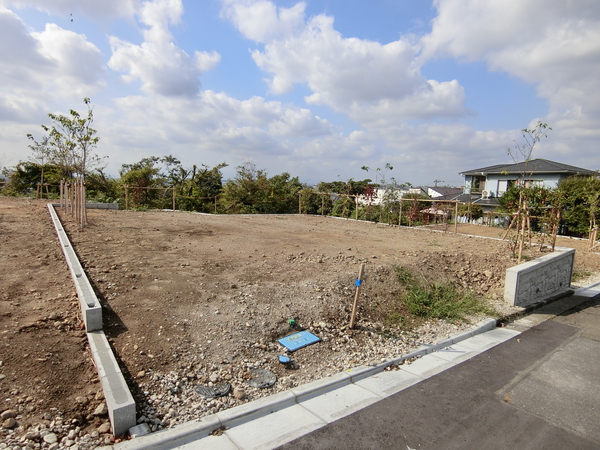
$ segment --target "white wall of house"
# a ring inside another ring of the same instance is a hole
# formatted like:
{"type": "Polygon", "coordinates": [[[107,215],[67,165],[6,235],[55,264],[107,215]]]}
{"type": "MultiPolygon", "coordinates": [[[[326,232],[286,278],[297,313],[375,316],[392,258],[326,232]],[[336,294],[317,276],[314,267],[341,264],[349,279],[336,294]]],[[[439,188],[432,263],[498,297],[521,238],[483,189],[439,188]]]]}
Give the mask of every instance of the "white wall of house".
{"type": "MultiPolygon", "coordinates": [[[[479,188],[490,192],[491,196],[498,197],[503,195],[506,191],[511,182],[515,182],[522,177],[521,175],[513,174],[488,174],[485,183],[479,188]]],[[[559,174],[531,174],[526,177],[527,180],[545,187],[548,188],[557,188],[559,181],[565,177],[559,174]]],[[[470,193],[472,185],[473,185],[474,177],[470,175],[465,175],[465,193],[470,193]]]]}

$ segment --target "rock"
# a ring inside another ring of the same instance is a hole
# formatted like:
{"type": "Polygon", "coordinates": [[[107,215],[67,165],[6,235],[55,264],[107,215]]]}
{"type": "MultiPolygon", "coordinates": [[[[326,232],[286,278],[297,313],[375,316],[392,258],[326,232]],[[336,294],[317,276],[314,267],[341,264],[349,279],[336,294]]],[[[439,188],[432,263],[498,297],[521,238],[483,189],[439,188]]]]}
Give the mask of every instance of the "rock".
{"type": "Polygon", "coordinates": [[[101,434],[105,434],[110,432],[111,428],[110,422],[105,422],[99,427],[98,428],[98,432],[101,434]]]}
{"type": "Polygon", "coordinates": [[[58,438],[56,434],[54,433],[47,433],[43,438],[44,442],[48,443],[49,444],[53,444],[57,442],[58,440],[58,438]]]}
{"type": "Polygon", "coordinates": [[[93,415],[98,416],[107,414],[108,411],[106,403],[103,402],[99,405],[98,405],[94,411],[93,415]]]}
{"type": "Polygon", "coordinates": [[[138,378],[142,378],[146,375],[145,370],[144,372],[143,370],[138,372],[136,377],[138,378]]]}
{"type": "Polygon", "coordinates": [[[3,421],[4,420],[11,418],[16,418],[17,414],[18,413],[14,410],[9,410],[11,409],[3,411],[0,415],[0,417],[3,421]]]}
{"type": "Polygon", "coordinates": [[[84,406],[88,404],[89,403],[89,399],[87,397],[83,396],[77,396],[75,400],[77,404],[84,406]]]}
{"type": "Polygon", "coordinates": [[[104,393],[102,389],[101,389],[97,391],[94,398],[96,400],[102,400],[106,397],[104,397],[104,393]]]}
{"type": "Polygon", "coordinates": [[[3,422],[2,427],[5,429],[11,429],[15,427],[17,423],[15,419],[13,418],[8,418],[3,422]]]}
{"type": "Polygon", "coordinates": [[[236,399],[241,400],[245,398],[246,394],[245,390],[241,388],[235,388],[233,392],[233,395],[236,399]]]}

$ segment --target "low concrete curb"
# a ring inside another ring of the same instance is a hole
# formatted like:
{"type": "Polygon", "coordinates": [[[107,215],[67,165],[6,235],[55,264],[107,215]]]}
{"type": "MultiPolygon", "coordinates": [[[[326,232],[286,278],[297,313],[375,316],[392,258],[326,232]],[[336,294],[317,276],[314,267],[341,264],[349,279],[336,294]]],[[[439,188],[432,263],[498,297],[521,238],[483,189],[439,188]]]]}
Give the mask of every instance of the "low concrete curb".
{"type": "Polygon", "coordinates": [[[52,204],[48,204],[47,206],[66,260],[68,266],[78,294],[82,316],[87,332],[94,331],[102,329],[102,311],[101,306],[69,240],[65,231],[52,204]]]}
{"type": "Polygon", "coordinates": [[[130,428],[136,425],[136,405],[107,339],[102,329],[102,315],[101,306],[69,240],[52,204],[47,205],[75,285],[80,303],[83,320],[85,324],[90,348],[101,382],[114,435],[121,435],[127,433],[130,428]]]}

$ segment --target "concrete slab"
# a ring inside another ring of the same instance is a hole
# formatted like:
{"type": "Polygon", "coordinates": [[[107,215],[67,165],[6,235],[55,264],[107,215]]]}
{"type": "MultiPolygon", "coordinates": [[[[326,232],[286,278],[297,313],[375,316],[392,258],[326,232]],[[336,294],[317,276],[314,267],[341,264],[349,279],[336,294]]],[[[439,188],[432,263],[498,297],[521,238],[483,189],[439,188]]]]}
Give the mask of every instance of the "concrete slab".
{"type": "Polygon", "coordinates": [[[443,348],[435,352],[434,355],[439,358],[446,360],[455,364],[465,361],[475,356],[481,352],[478,351],[463,345],[459,344],[453,344],[453,345],[443,348]]]}
{"type": "Polygon", "coordinates": [[[482,352],[487,350],[520,334],[520,331],[504,328],[497,328],[475,336],[461,342],[461,345],[468,348],[482,352]]]}
{"type": "Polygon", "coordinates": [[[382,399],[380,396],[357,385],[351,384],[347,385],[321,395],[316,395],[311,398],[306,399],[299,403],[303,407],[311,412],[322,420],[329,423],[346,416],[378,401],[382,399]]]}
{"type": "Polygon", "coordinates": [[[409,364],[402,365],[402,370],[422,378],[424,379],[428,378],[449,368],[454,366],[454,364],[446,360],[439,358],[432,353],[409,364]]]}
{"type": "Polygon", "coordinates": [[[362,379],[354,384],[375,393],[375,394],[385,398],[422,381],[422,379],[418,376],[400,369],[381,372],[370,377],[362,379]]]}
{"type": "Polygon", "coordinates": [[[295,395],[298,402],[299,402],[306,398],[310,398],[321,393],[328,392],[346,385],[350,384],[351,380],[351,374],[345,371],[315,381],[290,389],[294,396],[295,395]]]}
{"type": "Polygon", "coordinates": [[[296,404],[296,397],[292,392],[288,390],[241,405],[240,406],[216,413],[215,416],[220,420],[221,424],[229,428],[233,427],[246,422],[251,421],[263,416],[272,414],[276,411],[289,407],[296,404]]]}
{"type": "MultiPolygon", "coordinates": [[[[322,420],[301,406],[297,404],[273,413],[259,418],[255,420],[246,422],[225,431],[225,433],[232,442],[241,449],[247,450],[260,449],[270,449],[286,443],[326,425],[326,422],[322,420]]],[[[199,445],[195,448],[200,448],[202,444],[198,443],[199,445]]]]}
{"type": "Polygon", "coordinates": [[[202,439],[200,447],[198,442],[194,441],[175,447],[178,450],[197,450],[200,448],[203,450],[240,450],[240,447],[234,444],[231,440],[226,434],[223,434],[219,436],[209,436],[202,439]]]}

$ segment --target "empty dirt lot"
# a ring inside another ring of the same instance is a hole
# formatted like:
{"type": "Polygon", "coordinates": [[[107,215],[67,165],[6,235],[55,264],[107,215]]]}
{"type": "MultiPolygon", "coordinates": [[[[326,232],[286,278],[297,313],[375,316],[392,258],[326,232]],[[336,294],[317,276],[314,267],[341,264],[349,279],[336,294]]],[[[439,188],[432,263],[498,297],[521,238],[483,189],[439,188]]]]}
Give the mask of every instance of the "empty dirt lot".
{"type": "MultiPolygon", "coordinates": [[[[177,212],[89,211],[89,225],[81,229],[61,212],[60,216],[103,306],[104,328],[136,397],[141,418],[156,429],[231,407],[360,364],[372,364],[399,354],[418,343],[437,339],[470,324],[424,323],[413,329],[396,327],[388,318],[400,305],[394,267],[400,266],[460,283],[488,299],[501,315],[517,311],[502,302],[504,271],[516,263],[506,242],[457,234],[393,227],[338,219],[307,216],[216,216],[177,212]],[[276,340],[303,327],[312,331],[323,341],[292,353],[293,368],[281,366],[276,358],[285,352],[276,340]],[[359,267],[363,262],[366,268],[356,330],[347,329],[359,267]],[[278,376],[277,384],[267,389],[252,388],[246,384],[253,368],[269,369],[278,376]],[[238,394],[211,400],[195,393],[196,386],[229,383],[238,394]],[[289,326],[289,319],[296,320],[296,329],[289,326]]],[[[91,414],[101,401],[100,386],[88,350],[73,286],[46,209],[46,201],[0,198],[0,403],[0,410],[19,410],[18,426],[25,428],[53,416],[91,431],[107,419],[91,414]]],[[[598,254],[586,252],[587,241],[560,239],[558,245],[576,247],[576,272],[589,275],[598,271],[598,254]]],[[[460,232],[481,232],[498,238],[498,229],[460,225],[460,232]]],[[[532,249],[528,256],[539,256],[539,249],[532,249]]]]}

